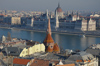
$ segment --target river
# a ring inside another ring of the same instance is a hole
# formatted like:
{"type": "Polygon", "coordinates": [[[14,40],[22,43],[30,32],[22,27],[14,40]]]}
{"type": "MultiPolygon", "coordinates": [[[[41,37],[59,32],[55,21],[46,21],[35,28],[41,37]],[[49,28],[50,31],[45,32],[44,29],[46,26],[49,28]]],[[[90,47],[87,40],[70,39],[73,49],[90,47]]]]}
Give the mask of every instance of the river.
{"type": "MultiPolygon", "coordinates": [[[[88,37],[90,36],[86,37],[82,37],[75,35],[61,34],[56,33],[52,33],[52,38],[54,39],[55,43],[56,43],[60,44],[58,45],[64,48],[64,49],[68,49],[77,50],[75,49],[83,50],[87,48],[89,46],[93,44],[95,44],[100,43],[100,37],[88,37]]],[[[46,36],[46,33],[44,32],[35,32],[31,31],[19,30],[15,29],[17,30],[13,29],[8,29],[0,28],[0,37],[3,35],[7,36],[7,33],[10,32],[11,33],[11,37],[13,37],[25,39],[36,41],[41,42],[42,43],[46,36]]]]}

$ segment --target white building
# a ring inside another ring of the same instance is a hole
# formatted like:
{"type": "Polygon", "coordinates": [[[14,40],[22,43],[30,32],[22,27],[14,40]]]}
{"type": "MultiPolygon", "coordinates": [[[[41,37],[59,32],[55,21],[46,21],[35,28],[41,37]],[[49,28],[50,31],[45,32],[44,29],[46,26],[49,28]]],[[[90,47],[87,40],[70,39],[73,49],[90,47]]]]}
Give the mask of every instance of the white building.
{"type": "Polygon", "coordinates": [[[96,30],[96,21],[94,21],[94,20],[90,18],[87,23],[87,30],[90,31],[96,30]]]}
{"type": "Polygon", "coordinates": [[[19,17],[11,17],[11,25],[21,25],[21,18],[19,17]]]}
{"type": "Polygon", "coordinates": [[[21,25],[21,18],[19,17],[4,17],[4,18],[3,22],[11,25],[21,25]]]}
{"type": "MultiPolygon", "coordinates": [[[[61,10],[59,3],[58,6],[56,10],[55,11],[55,17],[54,18],[50,18],[50,21],[52,30],[65,30],[63,31],[68,30],[73,30],[88,31],[95,31],[96,29],[96,21],[95,21],[92,19],[86,20],[88,19],[81,19],[78,14],[78,11],[76,15],[75,16],[72,11],[72,14],[67,15],[65,20],[63,17],[62,19],[61,13],[63,16],[62,8],[61,10]]],[[[41,15],[39,19],[35,20],[34,21],[33,28],[36,29],[46,29],[47,27],[47,23],[48,21],[47,20],[50,14],[48,13],[48,9],[46,13],[41,15]]]]}
{"type": "Polygon", "coordinates": [[[34,19],[32,18],[27,18],[26,23],[27,21],[26,25],[30,27],[34,27],[33,26],[34,19]]]}
{"type": "Polygon", "coordinates": [[[96,14],[92,15],[89,16],[91,17],[100,17],[100,15],[96,14]]]}
{"type": "Polygon", "coordinates": [[[75,23],[75,29],[85,31],[87,31],[87,20],[83,19],[81,20],[77,20],[75,23]]]}
{"type": "Polygon", "coordinates": [[[3,35],[1,38],[2,43],[4,43],[6,41],[6,37],[3,35]]]}

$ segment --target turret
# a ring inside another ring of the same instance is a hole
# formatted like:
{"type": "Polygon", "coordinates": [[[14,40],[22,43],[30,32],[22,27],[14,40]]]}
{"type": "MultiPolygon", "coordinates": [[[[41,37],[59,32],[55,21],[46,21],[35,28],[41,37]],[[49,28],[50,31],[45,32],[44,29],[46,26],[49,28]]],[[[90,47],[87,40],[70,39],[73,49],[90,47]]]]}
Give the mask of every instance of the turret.
{"type": "Polygon", "coordinates": [[[67,11],[67,16],[69,16],[69,11],[67,11]]]}
{"type": "Polygon", "coordinates": [[[47,8],[46,14],[47,20],[48,18],[48,10],[47,8]]]}
{"type": "Polygon", "coordinates": [[[56,23],[55,28],[59,28],[59,23],[57,11],[56,12],[56,23]]]}
{"type": "Polygon", "coordinates": [[[72,12],[72,17],[74,14],[72,10],[72,12]]]}

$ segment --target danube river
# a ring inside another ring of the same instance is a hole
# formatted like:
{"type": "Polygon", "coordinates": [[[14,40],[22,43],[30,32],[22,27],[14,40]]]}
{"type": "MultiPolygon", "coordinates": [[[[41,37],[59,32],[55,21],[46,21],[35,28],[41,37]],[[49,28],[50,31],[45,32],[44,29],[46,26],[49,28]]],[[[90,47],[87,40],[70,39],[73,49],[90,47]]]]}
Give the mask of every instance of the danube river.
{"type": "MultiPolygon", "coordinates": [[[[77,50],[75,49],[83,50],[87,48],[89,46],[93,44],[95,44],[100,43],[100,37],[82,37],[75,35],[61,34],[56,33],[52,33],[52,36],[55,42],[56,43],[60,44],[58,45],[64,48],[64,49],[68,49],[77,50]]],[[[7,33],[10,32],[12,37],[15,37],[25,39],[36,41],[41,42],[42,43],[46,36],[46,33],[42,32],[36,32],[30,31],[20,30],[10,29],[6,29],[0,28],[0,37],[3,35],[7,36],[7,33]]]]}

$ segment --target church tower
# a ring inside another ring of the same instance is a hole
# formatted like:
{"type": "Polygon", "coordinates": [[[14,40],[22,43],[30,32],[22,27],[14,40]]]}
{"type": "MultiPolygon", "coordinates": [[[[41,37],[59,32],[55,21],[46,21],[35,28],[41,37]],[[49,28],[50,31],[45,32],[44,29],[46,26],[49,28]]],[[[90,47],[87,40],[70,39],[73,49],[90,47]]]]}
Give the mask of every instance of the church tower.
{"type": "Polygon", "coordinates": [[[47,35],[44,41],[43,42],[46,48],[46,50],[45,48],[46,52],[53,52],[54,42],[54,41],[51,36],[51,31],[50,22],[50,18],[48,18],[48,24],[47,31],[47,35]]]}
{"type": "Polygon", "coordinates": [[[51,31],[50,22],[50,18],[48,18],[48,22],[47,33],[45,40],[43,42],[44,44],[46,49],[44,50],[47,52],[61,53],[60,52],[60,50],[58,44],[55,44],[53,39],[51,35],[51,31]]]}

